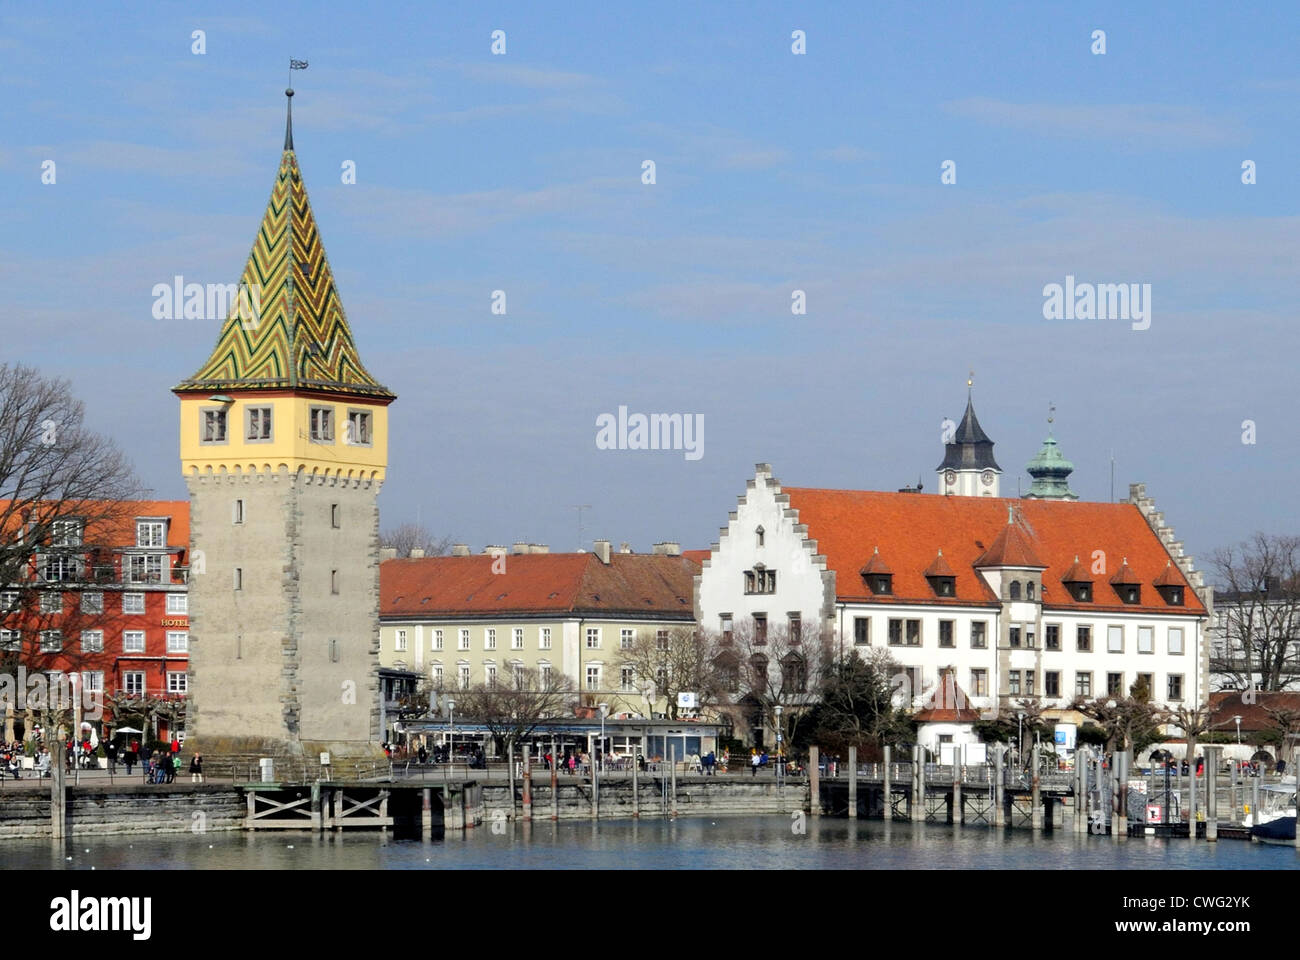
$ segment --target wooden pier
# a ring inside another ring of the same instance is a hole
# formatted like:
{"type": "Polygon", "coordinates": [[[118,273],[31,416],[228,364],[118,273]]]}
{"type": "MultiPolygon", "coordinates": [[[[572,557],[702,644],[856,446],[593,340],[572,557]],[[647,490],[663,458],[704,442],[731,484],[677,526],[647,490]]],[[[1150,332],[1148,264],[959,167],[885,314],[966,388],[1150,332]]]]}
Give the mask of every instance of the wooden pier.
{"type": "Polygon", "coordinates": [[[244,783],[235,785],[244,795],[248,810],[244,825],[247,830],[281,829],[317,831],[369,828],[428,838],[437,830],[471,828],[483,822],[482,786],[475,780],[437,782],[391,780],[387,781],[316,781],[309,783],[244,783]]]}

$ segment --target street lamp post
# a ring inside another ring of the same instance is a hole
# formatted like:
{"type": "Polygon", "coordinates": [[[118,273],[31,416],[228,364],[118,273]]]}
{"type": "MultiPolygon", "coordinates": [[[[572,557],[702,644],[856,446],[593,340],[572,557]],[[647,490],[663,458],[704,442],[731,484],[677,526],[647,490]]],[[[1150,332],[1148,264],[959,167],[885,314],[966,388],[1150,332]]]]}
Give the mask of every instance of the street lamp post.
{"type": "Polygon", "coordinates": [[[1022,711],[1017,713],[1018,723],[1017,754],[1017,764],[1020,765],[1023,758],[1023,719],[1025,715],[1022,711]]]}
{"type": "Polygon", "coordinates": [[[1233,719],[1236,725],[1237,740],[1237,744],[1240,748],[1241,742],[1241,727],[1242,715],[1235,715],[1233,719]]]}
{"type": "Polygon", "coordinates": [[[602,770],[602,772],[606,754],[605,741],[605,721],[609,711],[609,703],[602,702],[598,705],[601,713],[601,732],[599,748],[599,759],[598,763],[602,770]]]}
{"type": "Polygon", "coordinates": [[[776,704],[774,710],[776,725],[777,757],[777,763],[776,774],[779,791],[783,788],[784,773],[783,750],[783,737],[782,716],[783,710],[782,705],[776,704]]]}
{"type": "Polygon", "coordinates": [[[601,713],[601,731],[600,740],[597,746],[597,756],[592,764],[593,786],[593,813],[595,818],[599,820],[599,787],[600,771],[604,761],[605,752],[604,745],[605,719],[609,710],[608,703],[603,702],[598,705],[601,713]]]}
{"type": "Polygon", "coordinates": [[[454,756],[454,711],[455,703],[454,699],[447,699],[447,704],[449,715],[449,741],[447,747],[447,754],[446,763],[444,767],[444,781],[449,780],[449,772],[454,756]]]}

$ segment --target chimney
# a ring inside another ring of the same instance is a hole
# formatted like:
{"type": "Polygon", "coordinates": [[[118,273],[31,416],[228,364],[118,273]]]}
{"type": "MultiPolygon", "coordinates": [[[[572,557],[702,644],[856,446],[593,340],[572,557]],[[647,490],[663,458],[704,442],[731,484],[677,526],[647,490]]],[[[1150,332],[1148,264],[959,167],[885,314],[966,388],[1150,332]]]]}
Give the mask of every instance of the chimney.
{"type": "Polygon", "coordinates": [[[386,547],[380,549],[380,558],[381,562],[396,559],[397,553],[396,548],[386,547]]]}
{"type": "Polygon", "coordinates": [[[527,542],[521,541],[516,541],[513,545],[511,551],[512,554],[517,555],[528,553],[528,546],[527,542]]]}
{"type": "Polygon", "coordinates": [[[623,541],[620,545],[619,554],[631,554],[632,550],[629,543],[623,541]]]}
{"type": "Polygon", "coordinates": [[[460,557],[469,556],[471,555],[470,547],[466,544],[453,544],[451,551],[451,555],[460,557]]]}
{"type": "Polygon", "coordinates": [[[412,559],[420,559],[425,557],[425,551],[420,548],[412,548],[409,553],[409,557],[412,559]]]}
{"type": "Polygon", "coordinates": [[[611,545],[611,541],[607,540],[595,540],[593,548],[593,553],[600,558],[601,562],[607,565],[610,563],[611,545]]]}
{"type": "Polygon", "coordinates": [[[529,544],[529,553],[534,554],[545,554],[549,553],[549,546],[544,544],[529,544]]]}
{"type": "Polygon", "coordinates": [[[507,547],[500,545],[486,545],[482,551],[483,555],[493,555],[493,556],[507,553],[507,547]]]}
{"type": "Polygon", "coordinates": [[[681,551],[679,542],[665,541],[666,542],[655,543],[652,549],[653,553],[660,555],[679,556],[681,551]]]}

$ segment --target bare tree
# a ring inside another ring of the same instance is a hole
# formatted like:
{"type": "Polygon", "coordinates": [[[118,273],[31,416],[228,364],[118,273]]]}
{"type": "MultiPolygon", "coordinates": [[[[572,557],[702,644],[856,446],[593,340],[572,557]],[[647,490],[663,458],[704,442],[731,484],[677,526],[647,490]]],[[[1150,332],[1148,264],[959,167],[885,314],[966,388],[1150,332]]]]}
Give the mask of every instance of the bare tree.
{"type": "Polygon", "coordinates": [[[1277,758],[1290,761],[1290,756],[1297,744],[1297,736],[1300,736],[1300,710],[1284,706],[1264,705],[1264,709],[1269,718],[1274,729],[1278,730],[1280,737],[1280,744],[1277,758]]]}
{"type": "Polygon", "coordinates": [[[1211,713],[1208,705],[1194,705],[1184,704],[1169,709],[1165,716],[1166,720],[1180,729],[1187,742],[1187,757],[1189,764],[1194,762],[1195,754],[1199,736],[1211,729],[1211,713]]]}
{"type": "Polygon", "coordinates": [[[1167,714],[1148,700],[1131,696],[1119,698],[1077,699],[1069,707],[1093,721],[1107,737],[1106,752],[1112,752],[1118,747],[1127,750],[1151,741],[1160,726],[1168,719],[1167,714]]]}
{"type": "Polygon", "coordinates": [[[438,537],[426,526],[418,522],[406,521],[385,529],[380,534],[381,547],[395,549],[399,558],[409,557],[413,549],[422,550],[427,557],[449,555],[453,542],[453,537],[438,537]]]}
{"type": "MultiPolygon", "coordinates": [[[[130,501],[142,495],[141,487],[126,459],[112,441],[87,429],[84,408],[68,381],[44,376],[31,366],[0,364],[0,599],[0,627],[10,631],[0,655],[0,670],[14,691],[19,686],[20,668],[75,676],[99,651],[81,649],[81,630],[91,629],[94,610],[63,614],[62,593],[112,578],[114,535],[132,513],[130,501]]],[[[37,711],[50,734],[65,737],[75,709],[69,697],[47,698],[37,711]]]]}
{"type": "Polygon", "coordinates": [[[569,679],[556,671],[544,674],[530,668],[516,666],[507,677],[477,684],[458,692],[455,697],[458,716],[484,724],[500,751],[505,752],[513,812],[515,785],[513,762],[516,744],[528,737],[545,721],[569,713],[575,696],[569,679]]]}
{"type": "Polygon", "coordinates": [[[832,640],[815,626],[772,626],[751,617],[736,621],[730,634],[717,635],[712,644],[714,667],[718,675],[719,710],[730,715],[737,728],[752,724],[777,731],[787,744],[794,726],[817,701],[826,671],[833,661],[832,640]]]}
{"type": "Polygon", "coordinates": [[[1237,689],[1281,690],[1300,669],[1300,537],[1259,533],[1244,543],[1216,551],[1210,558],[1222,591],[1215,598],[1216,623],[1210,670],[1225,675],[1237,689]]]}
{"type": "Polygon", "coordinates": [[[705,710],[716,702],[720,688],[718,674],[714,661],[713,642],[707,634],[693,626],[674,626],[666,624],[650,630],[639,630],[631,645],[620,651],[620,666],[633,668],[636,685],[653,705],[660,697],[665,699],[665,712],[669,719],[678,719],[678,693],[697,693],[700,710],[705,710]]]}

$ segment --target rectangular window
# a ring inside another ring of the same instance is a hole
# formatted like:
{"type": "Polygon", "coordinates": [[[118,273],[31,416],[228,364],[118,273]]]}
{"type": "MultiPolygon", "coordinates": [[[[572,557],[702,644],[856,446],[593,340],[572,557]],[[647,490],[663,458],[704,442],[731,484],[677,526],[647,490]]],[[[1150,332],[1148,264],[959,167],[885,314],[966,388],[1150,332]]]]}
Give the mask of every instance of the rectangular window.
{"type": "Polygon", "coordinates": [[[589,691],[600,691],[600,683],[601,667],[590,665],[586,667],[586,689],[589,691]]]}
{"type": "Polygon", "coordinates": [[[955,646],[954,635],[954,621],[948,620],[941,620],[939,623],[939,646],[950,648],[955,646]]]}
{"type": "Polygon", "coordinates": [[[336,569],[331,570],[330,579],[330,584],[331,594],[337,595],[340,591],[340,584],[339,571],[336,569]]]}
{"type": "Polygon", "coordinates": [[[271,439],[271,407],[248,407],[246,411],[246,439],[251,442],[267,441],[271,439]]]}
{"type": "Polygon", "coordinates": [[[971,696],[987,696],[988,692],[988,672],[986,668],[972,668],[970,672],[971,696]]]}
{"type": "Polygon", "coordinates": [[[634,668],[629,666],[624,666],[620,668],[620,689],[625,692],[634,690],[634,668]]]}
{"type": "Polygon", "coordinates": [[[434,629],[432,637],[432,650],[441,651],[444,649],[444,631],[441,629],[434,629]]]}
{"type": "Polygon", "coordinates": [[[1124,630],[1123,626],[1115,625],[1108,626],[1108,652],[1113,653],[1124,653],[1124,630]]]}
{"type": "Polygon", "coordinates": [[[21,651],[21,635],[18,630],[8,629],[0,629],[0,650],[9,651],[21,651]]]}
{"type": "Polygon", "coordinates": [[[722,636],[722,642],[729,645],[733,639],[733,618],[731,614],[727,613],[720,615],[720,628],[722,636]]]}
{"type": "Polygon", "coordinates": [[[1168,631],[1168,653],[1174,655],[1180,655],[1184,653],[1183,640],[1183,628],[1171,628],[1168,631]]]}
{"type": "Polygon", "coordinates": [[[1025,631],[1025,643],[1027,648],[1035,648],[1036,644],[1036,640],[1035,627],[1031,625],[1026,625],[1024,629],[1025,631]]]}
{"type": "Polygon", "coordinates": [[[971,636],[971,647],[974,649],[985,649],[987,645],[987,626],[986,622],[980,621],[970,623],[971,636]]]}
{"type": "Polygon", "coordinates": [[[768,623],[766,614],[757,613],[753,615],[754,629],[754,637],[755,643],[761,645],[767,643],[767,629],[768,623]]]}
{"type": "Polygon", "coordinates": [[[334,439],[333,409],[329,407],[312,406],[310,410],[310,440],[319,443],[332,443],[334,439]]]}
{"type": "Polygon", "coordinates": [[[801,642],[801,613],[793,612],[788,614],[788,632],[790,643],[797,644],[801,642]]]}
{"type": "Polygon", "coordinates": [[[1009,645],[1014,648],[1019,648],[1021,645],[1021,628],[1017,625],[1013,625],[1009,627],[1009,645]]]}
{"type": "Polygon", "coordinates": [[[168,631],[166,634],[166,649],[169,654],[188,653],[188,631],[168,631]]]}
{"type": "Polygon", "coordinates": [[[524,629],[521,627],[512,628],[512,649],[519,650],[524,649],[524,629]]]}
{"type": "Polygon", "coordinates": [[[346,442],[351,445],[369,446],[372,442],[371,427],[371,413],[364,411],[351,410],[348,414],[348,421],[346,442]]]}
{"type": "Polygon", "coordinates": [[[486,650],[495,650],[497,646],[497,632],[495,628],[485,628],[484,642],[486,650]]]}
{"type": "Polygon", "coordinates": [[[458,641],[458,649],[463,650],[470,650],[470,630],[467,628],[462,628],[459,630],[458,641]]]}
{"type": "Polygon", "coordinates": [[[407,634],[407,630],[398,628],[395,632],[395,652],[406,652],[408,640],[407,634]]]}
{"type": "Polygon", "coordinates": [[[601,629],[597,627],[588,627],[586,630],[586,647],[589,649],[599,649],[601,645],[601,629]]]}
{"type": "Polygon", "coordinates": [[[83,671],[81,675],[83,691],[102,693],[104,689],[104,675],[103,671],[83,671]]]}
{"type": "Polygon", "coordinates": [[[444,678],[444,673],[442,665],[434,665],[432,672],[433,687],[439,691],[443,690],[444,678]]]}
{"type": "Polygon", "coordinates": [[[340,505],[336,503],[330,506],[331,527],[334,529],[341,529],[341,514],[340,505]]]}
{"type": "Polygon", "coordinates": [[[1181,701],[1183,698],[1183,675],[1170,674],[1167,679],[1168,700],[1173,701],[1181,701]]]}
{"type": "Polygon", "coordinates": [[[1150,626],[1138,626],[1138,654],[1154,654],[1154,628],[1150,626]]]}
{"type": "Polygon", "coordinates": [[[1036,696],[1036,675],[1034,670],[1026,670],[1024,673],[1024,691],[1026,696],[1036,696]]]}
{"type": "Polygon", "coordinates": [[[162,583],[163,555],[159,554],[147,554],[145,555],[133,555],[128,558],[128,571],[129,581],[133,583],[162,583]]]}
{"type": "Polygon", "coordinates": [[[85,591],[81,594],[80,603],[80,608],[82,613],[87,614],[102,614],[104,611],[104,598],[102,592],[94,591],[85,591]]]}
{"type": "MultiPolygon", "coordinates": [[[[340,655],[338,638],[333,637],[328,640],[329,646],[329,656],[331,662],[339,662],[340,655]]],[[[242,637],[240,639],[242,642],[242,637]]]]}
{"type": "Polygon", "coordinates": [[[186,615],[188,610],[188,599],[187,594],[181,593],[168,593],[166,596],[166,613],[174,615],[186,615]]]}
{"type": "Polygon", "coordinates": [[[636,635],[635,629],[625,628],[620,629],[620,648],[627,651],[633,647],[636,635]]]}
{"type": "Polygon", "coordinates": [[[63,644],[62,635],[61,630],[42,630],[40,633],[40,648],[41,652],[61,652],[63,644]]]}
{"type": "Polygon", "coordinates": [[[470,685],[470,667],[467,665],[459,665],[458,670],[458,683],[459,689],[464,690],[468,689],[470,685]]]}
{"type": "Polygon", "coordinates": [[[143,695],[145,690],[145,674],[141,671],[128,671],[123,673],[123,689],[128,695],[135,696],[143,695]]]}
{"type": "Polygon", "coordinates": [[[44,579],[48,582],[70,582],[77,579],[78,559],[72,556],[64,554],[46,556],[44,567],[44,579]]]}
{"type": "Polygon", "coordinates": [[[144,520],[136,522],[136,546],[156,548],[165,546],[165,535],[166,525],[164,521],[144,520]]]}
{"type": "Polygon", "coordinates": [[[143,653],[145,650],[145,631],[141,630],[125,630],[123,633],[123,653],[143,653]]]}
{"type": "Polygon", "coordinates": [[[80,546],[82,541],[82,520],[56,520],[51,523],[51,545],[56,546],[80,546]]]}
{"type": "Polygon", "coordinates": [[[173,672],[169,671],[166,676],[167,680],[167,692],[173,694],[185,694],[188,690],[188,674],[184,672],[173,672]]]}
{"type": "Polygon", "coordinates": [[[1057,651],[1061,650],[1060,629],[1060,624],[1045,624],[1045,649],[1051,651],[1057,651]]]}
{"type": "Polygon", "coordinates": [[[19,607],[20,601],[20,595],[18,591],[0,591],[0,614],[16,611],[19,607]]]}
{"type": "Polygon", "coordinates": [[[40,611],[44,614],[61,614],[63,611],[63,597],[61,592],[53,591],[41,592],[40,611]]]}
{"type": "Polygon", "coordinates": [[[1008,691],[1012,696],[1019,695],[1021,691],[1021,675],[1019,670],[1010,670],[1008,674],[1008,691]]]}
{"type": "Polygon", "coordinates": [[[1090,697],[1092,694],[1092,674],[1089,672],[1076,672],[1076,682],[1075,693],[1077,696],[1090,697]]]}
{"type": "Polygon", "coordinates": [[[549,663],[542,663],[539,668],[539,680],[543,690],[547,690],[551,689],[552,668],[549,663]]]}
{"type": "Polygon", "coordinates": [[[485,684],[489,687],[495,687],[497,679],[497,669],[495,664],[489,662],[484,664],[485,684]]]}
{"type": "Polygon", "coordinates": [[[743,576],[744,582],[744,594],[754,594],[756,591],[756,572],[752,571],[745,571],[743,576]]]}
{"type": "Polygon", "coordinates": [[[243,524],[245,521],[245,500],[237,498],[232,503],[232,524],[243,524]]]}
{"type": "Polygon", "coordinates": [[[122,593],[122,610],[123,614],[141,614],[145,613],[145,595],[142,593],[122,593]]]}
{"type": "Polygon", "coordinates": [[[1078,652],[1091,652],[1091,627],[1081,625],[1076,627],[1076,648],[1078,652]]]}
{"type": "Polygon", "coordinates": [[[921,619],[908,619],[906,622],[906,645],[911,646],[921,646],[921,619]]]}
{"type": "Polygon", "coordinates": [[[661,652],[667,652],[670,648],[670,634],[668,630],[664,629],[659,629],[656,633],[656,649],[661,652]]]}
{"type": "Polygon", "coordinates": [[[85,630],[81,632],[81,647],[82,651],[87,653],[96,652],[102,652],[104,648],[103,641],[103,630],[85,630]]]}
{"type": "Polygon", "coordinates": [[[1044,695],[1049,698],[1056,698],[1060,696],[1060,673],[1057,671],[1047,671],[1044,675],[1044,695]]]}
{"type": "Polygon", "coordinates": [[[1123,696],[1124,692],[1123,685],[1123,674],[1120,672],[1107,672],[1107,696],[1123,696]]]}
{"type": "Polygon", "coordinates": [[[242,590],[242,568],[236,566],[233,570],[233,590],[238,591],[242,590]]]}
{"type": "Polygon", "coordinates": [[[866,617],[856,617],[854,620],[854,644],[858,646],[870,645],[870,618],[866,617]]]}
{"type": "Polygon", "coordinates": [[[1144,687],[1146,692],[1146,698],[1149,699],[1155,695],[1154,673],[1139,673],[1137,676],[1138,685],[1144,687]]]}
{"type": "Polygon", "coordinates": [[[541,627],[539,637],[539,649],[551,649],[552,641],[550,627],[541,627]]]}
{"type": "Polygon", "coordinates": [[[891,646],[898,646],[903,644],[903,620],[891,618],[888,624],[888,644],[891,646]]]}
{"type": "Polygon", "coordinates": [[[201,443],[225,443],[227,438],[227,411],[223,409],[206,409],[201,411],[201,443]]]}

